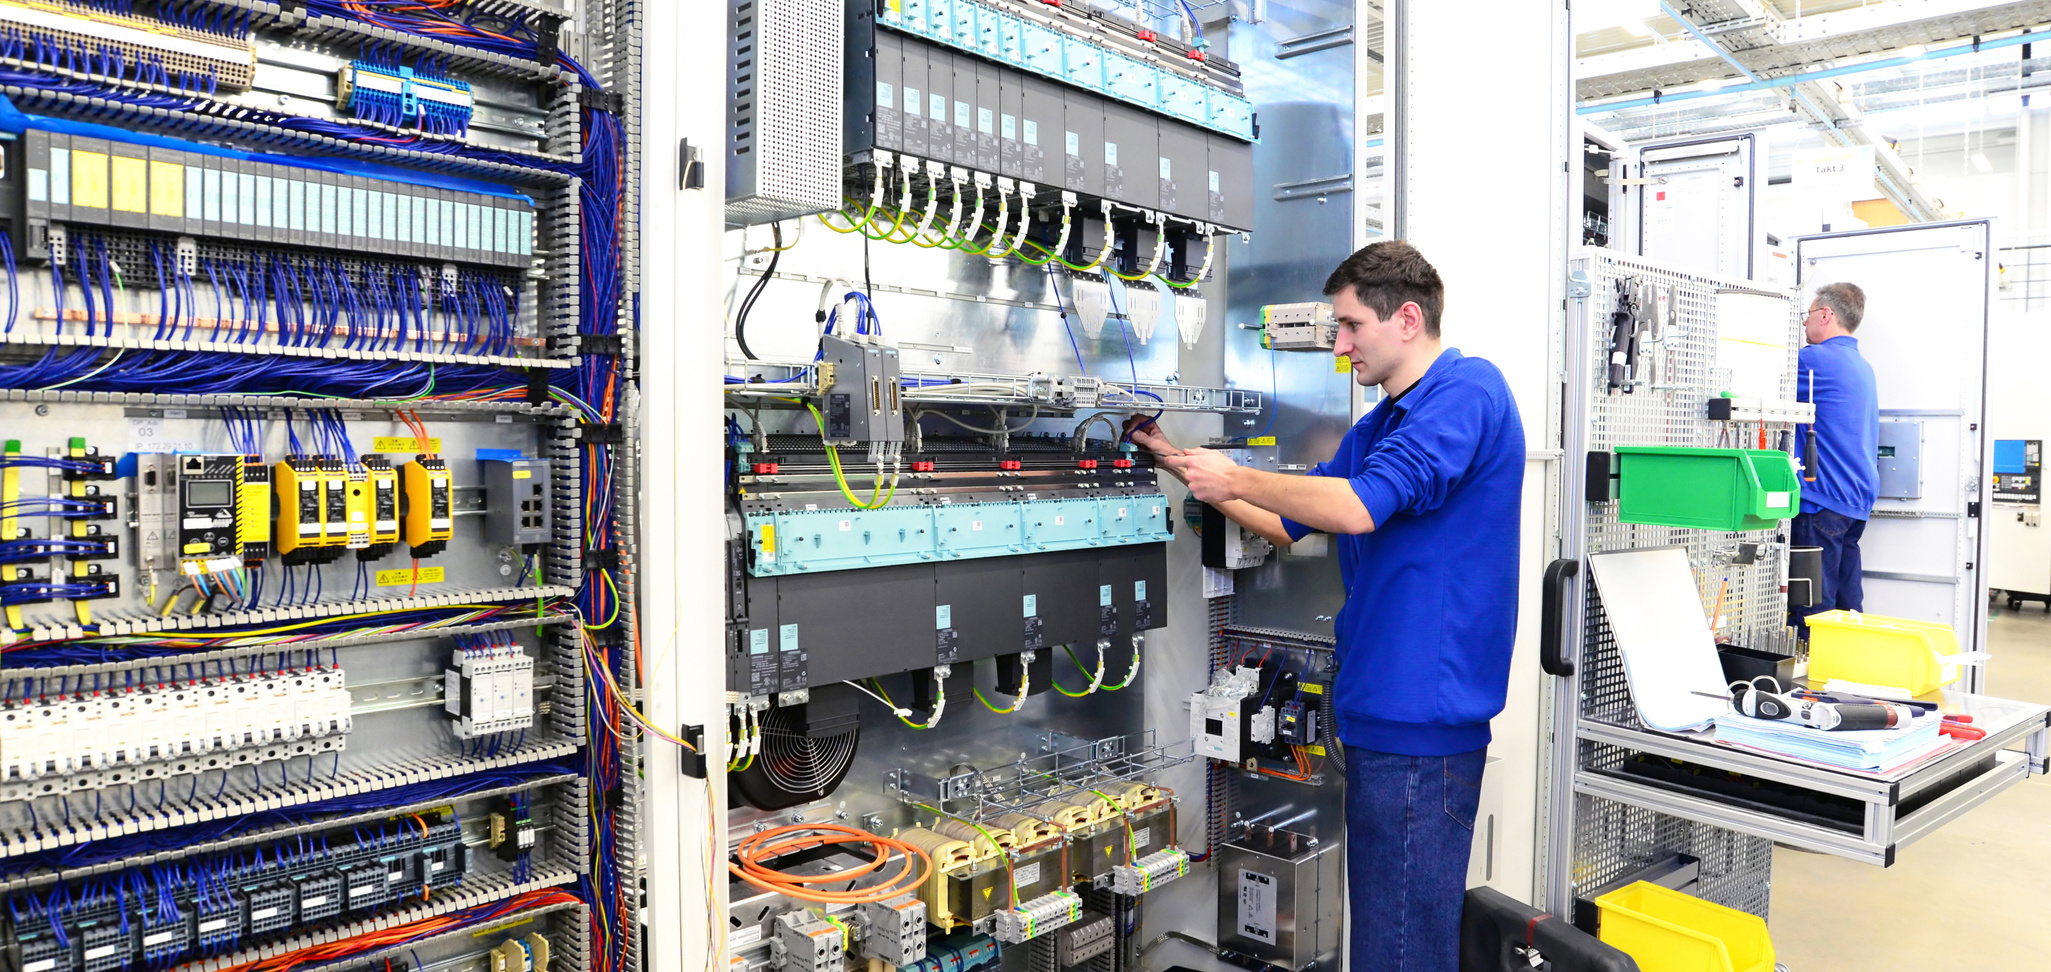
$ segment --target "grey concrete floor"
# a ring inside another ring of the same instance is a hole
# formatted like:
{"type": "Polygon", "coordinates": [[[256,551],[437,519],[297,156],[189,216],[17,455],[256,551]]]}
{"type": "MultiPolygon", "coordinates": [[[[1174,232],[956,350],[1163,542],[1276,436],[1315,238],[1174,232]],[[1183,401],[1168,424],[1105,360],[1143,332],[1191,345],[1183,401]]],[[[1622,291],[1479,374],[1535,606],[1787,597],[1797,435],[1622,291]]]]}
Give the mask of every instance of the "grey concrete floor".
{"type": "MultiPolygon", "coordinates": [[[[2051,913],[2051,777],[2031,777],[1900,853],[1894,866],[1882,869],[1833,857],[1781,849],[1774,854],[1770,927],[1779,960],[1793,972],[1900,969],[1952,969],[1979,972],[2039,972],[2051,966],[2051,943],[2039,932],[2044,916],[2051,913]]],[[[2051,619],[2039,603],[2011,612],[2002,607],[1990,620],[1988,690],[1995,696],[2051,703],[2051,619]]]]}

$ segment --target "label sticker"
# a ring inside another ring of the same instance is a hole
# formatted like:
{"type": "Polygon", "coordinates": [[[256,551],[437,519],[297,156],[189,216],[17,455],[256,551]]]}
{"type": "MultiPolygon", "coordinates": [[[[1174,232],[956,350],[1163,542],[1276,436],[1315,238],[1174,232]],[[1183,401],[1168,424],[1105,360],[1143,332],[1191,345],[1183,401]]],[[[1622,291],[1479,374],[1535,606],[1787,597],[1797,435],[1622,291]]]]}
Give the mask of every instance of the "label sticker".
{"type": "Polygon", "coordinates": [[[749,630],[749,654],[754,655],[762,655],[767,654],[769,647],[768,629],[763,628],[749,630]]]}
{"type": "Polygon", "coordinates": [[[1248,446],[1272,446],[1276,445],[1276,437],[1271,435],[1250,438],[1246,441],[1248,446]]]}
{"type": "Polygon", "coordinates": [[[799,650],[799,624],[793,623],[780,625],[779,630],[779,649],[783,652],[789,652],[799,650]]]}
{"type": "Polygon", "coordinates": [[[1767,491],[1766,496],[1766,506],[1773,508],[1785,508],[1789,506],[1792,494],[1785,491],[1767,491]]]}
{"type": "Polygon", "coordinates": [[[376,582],[379,587],[406,586],[417,584],[439,583],[444,580],[445,568],[439,566],[419,568],[417,572],[410,568],[377,571],[376,582]]]}
{"type": "Polygon", "coordinates": [[[1304,693],[1321,695],[1325,692],[1322,684],[1310,682],[1299,682],[1298,689],[1304,693]]]}
{"type": "Polygon", "coordinates": [[[977,129],[982,134],[993,134],[994,130],[995,113],[985,108],[977,108],[977,129]]]}
{"type": "Polygon", "coordinates": [[[250,915],[251,921],[256,921],[268,918],[275,917],[278,913],[279,909],[275,907],[254,910],[250,915]]]}
{"type": "Polygon", "coordinates": [[[853,523],[851,519],[841,519],[836,522],[839,532],[851,532],[853,523]]]}
{"type": "Polygon", "coordinates": [[[1118,147],[1116,143],[1107,140],[1104,144],[1105,148],[1104,155],[1104,164],[1112,166],[1118,165],[1118,147]]]}
{"type": "Polygon", "coordinates": [[[165,931],[144,936],[142,943],[145,948],[151,948],[173,940],[177,937],[177,932],[165,931]]]}
{"type": "Polygon", "coordinates": [[[1031,864],[1016,868],[1014,874],[1014,884],[1019,887],[1026,887],[1039,881],[1041,876],[1041,862],[1036,861],[1031,864]]]}
{"type": "Polygon", "coordinates": [[[1027,145],[1039,146],[1037,121],[1028,119],[1023,121],[1022,130],[1022,139],[1027,145]]]}
{"type": "Polygon", "coordinates": [[[1135,600],[1142,601],[1147,600],[1147,582],[1144,580],[1139,580],[1134,583],[1135,596],[1135,600]]]}
{"type": "Polygon", "coordinates": [[[951,604],[936,605],[935,611],[936,621],[936,630],[952,627],[951,618],[951,604]]]}
{"type": "Polygon", "coordinates": [[[884,106],[892,106],[896,105],[894,86],[888,82],[877,81],[877,104],[884,106]]]}
{"type": "Polygon", "coordinates": [[[1007,113],[1001,116],[1000,129],[1000,137],[1006,140],[1016,140],[1017,134],[1017,117],[1007,113]]]}
{"type": "Polygon", "coordinates": [[[374,436],[372,451],[377,452],[441,453],[442,441],[439,437],[432,437],[426,440],[426,447],[422,449],[420,438],[407,436],[374,436]]]}
{"type": "Polygon", "coordinates": [[[1276,891],[1273,877],[1241,868],[1239,875],[1237,907],[1238,932],[1244,936],[1266,943],[1275,943],[1276,891]]]}
{"type": "Polygon", "coordinates": [[[762,940],[763,932],[762,927],[758,925],[752,925],[747,927],[733,931],[729,937],[729,943],[734,948],[739,948],[755,944],[762,940]]]}
{"type": "Polygon", "coordinates": [[[1072,132],[1066,132],[1066,154],[1072,156],[1080,157],[1080,142],[1078,133],[1072,132]]]}
{"type": "Polygon", "coordinates": [[[936,121],[945,122],[947,118],[947,97],[937,93],[931,93],[928,101],[930,117],[936,121]]]}
{"type": "Polygon", "coordinates": [[[972,532],[979,532],[983,530],[983,521],[979,520],[973,520],[971,523],[972,532]]]}
{"type": "Polygon", "coordinates": [[[225,928],[227,923],[226,919],[217,919],[209,921],[203,922],[198,925],[198,932],[204,934],[210,932],[219,931],[225,928]]]}
{"type": "Polygon", "coordinates": [[[165,419],[153,417],[129,417],[128,422],[128,452],[152,454],[204,451],[198,439],[182,437],[164,427],[165,419]]]}
{"type": "Polygon", "coordinates": [[[115,953],[117,947],[114,943],[84,950],[83,957],[88,962],[110,956],[115,953]]]}
{"type": "Polygon", "coordinates": [[[1110,606],[1113,601],[1113,585],[1106,584],[1100,586],[1100,606],[1110,606]]]}
{"type": "Polygon", "coordinates": [[[1220,191],[1220,175],[1218,171],[1214,170],[1209,170],[1208,175],[1209,191],[1215,193],[1220,191]]]}
{"type": "Polygon", "coordinates": [[[1023,616],[1029,618],[1037,616],[1037,594],[1028,594],[1023,596],[1023,616]]]}
{"type": "Polygon", "coordinates": [[[904,109],[914,117],[923,117],[923,99],[919,89],[908,87],[905,90],[904,109]]]}
{"type": "Polygon", "coordinates": [[[969,126],[971,105],[964,101],[954,101],[954,124],[959,127],[965,128],[969,126]]]}
{"type": "Polygon", "coordinates": [[[1132,833],[1131,844],[1134,853],[1149,846],[1151,841],[1151,827],[1136,828],[1132,833]]]}
{"type": "Polygon", "coordinates": [[[300,902],[301,910],[317,907],[324,904],[330,899],[325,895],[320,895],[302,898],[300,902]]]}
{"type": "Polygon", "coordinates": [[[1351,371],[1350,356],[1340,355],[1334,357],[1334,373],[1347,373],[1351,371]]]}
{"type": "Polygon", "coordinates": [[[1171,159],[1167,157],[1159,157],[1159,178],[1164,179],[1172,179],[1171,159]]]}

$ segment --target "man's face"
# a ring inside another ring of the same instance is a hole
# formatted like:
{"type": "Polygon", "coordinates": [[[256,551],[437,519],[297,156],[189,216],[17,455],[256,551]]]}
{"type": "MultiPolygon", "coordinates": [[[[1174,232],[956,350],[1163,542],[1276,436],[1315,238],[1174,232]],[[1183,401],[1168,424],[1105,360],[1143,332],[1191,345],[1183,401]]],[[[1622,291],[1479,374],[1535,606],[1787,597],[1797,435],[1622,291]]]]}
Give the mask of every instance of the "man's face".
{"type": "Polygon", "coordinates": [[[1360,301],[1353,287],[1349,286],[1333,295],[1333,314],[1338,326],[1333,354],[1349,358],[1355,381],[1362,386],[1372,386],[1384,382],[1394,370],[1404,346],[1403,333],[1404,308],[1400,307],[1386,320],[1380,317],[1373,308],[1360,301]]]}
{"type": "Polygon", "coordinates": [[[1812,301],[1803,323],[1807,344],[1820,344],[1830,336],[1827,332],[1835,321],[1834,312],[1828,307],[1820,302],[1812,301]]]}

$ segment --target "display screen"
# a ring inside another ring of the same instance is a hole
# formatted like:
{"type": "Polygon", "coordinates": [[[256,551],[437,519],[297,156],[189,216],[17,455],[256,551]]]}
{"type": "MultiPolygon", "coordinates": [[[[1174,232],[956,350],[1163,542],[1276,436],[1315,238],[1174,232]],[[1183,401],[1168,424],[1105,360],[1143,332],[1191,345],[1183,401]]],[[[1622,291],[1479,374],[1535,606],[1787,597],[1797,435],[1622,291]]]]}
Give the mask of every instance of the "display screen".
{"type": "Polygon", "coordinates": [[[187,505],[194,507],[217,507],[230,505],[232,501],[233,488],[231,483],[224,481],[202,481],[187,483],[186,488],[187,505]]]}
{"type": "Polygon", "coordinates": [[[1994,473],[1999,474],[2023,474],[2026,470],[2025,447],[2026,440],[1997,440],[1994,444],[1994,473]]]}

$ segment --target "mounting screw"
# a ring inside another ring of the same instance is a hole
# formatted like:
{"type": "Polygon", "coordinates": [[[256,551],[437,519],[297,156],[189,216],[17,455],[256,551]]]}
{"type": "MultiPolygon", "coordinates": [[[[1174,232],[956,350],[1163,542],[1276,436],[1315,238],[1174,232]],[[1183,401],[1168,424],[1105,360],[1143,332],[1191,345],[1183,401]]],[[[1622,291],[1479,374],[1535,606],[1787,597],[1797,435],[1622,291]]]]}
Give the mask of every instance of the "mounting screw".
{"type": "Polygon", "coordinates": [[[50,409],[48,405],[37,405],[34,411],[36,415],[40,417],[46,417],[50,414],[50,409]]]}

